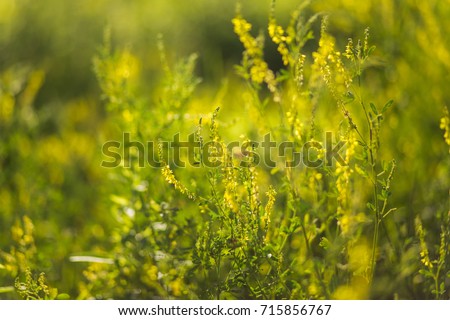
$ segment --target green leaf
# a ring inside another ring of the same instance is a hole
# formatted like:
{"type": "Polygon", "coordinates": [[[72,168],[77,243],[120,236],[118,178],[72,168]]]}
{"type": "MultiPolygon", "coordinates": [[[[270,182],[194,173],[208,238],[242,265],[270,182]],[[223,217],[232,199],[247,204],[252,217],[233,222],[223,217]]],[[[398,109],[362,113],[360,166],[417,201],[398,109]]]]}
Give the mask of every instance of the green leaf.
{"type": "Polygon", "coordinates": [[[373,103],[371,103],[369,104],[371,108],[375,115],[378,115],[379,113],[376,107],[373,103]]]}
{"type": "Polygon", "coordinates": [[[55,299],[58,300],[70,300],[70,296],[66,293],[60,293],[62,294],[58,294],[55,299]]]}
{"type": "Polygon", "coordinates": [[[283,69],[281,69],[279,74],[276,78],[278,82],[280,82],[290,79],[291,75],[290,73],[283,69]]]}
{"type": "Polygon", "coordinates": [[[445,282],[441,282],[440,287],[441,294],[445,293],[446,289],[445,291],[445,282]]]}
{"type": "Polygon", "coordinates": [[[356,165],[355,167],[355,171],[363,177],[368,179],[370,178],[369,175],[365,169],[356,165]]]}
{"type": "Polygon", "coordinates": [[[376,48],[376,46],[371,46],[368,50],[366,55],[368,56],[371,55],[376,48]]]}
{"type": "Polygon", "coordinates": [[[356,141],[360,146],[364,147],[367,145],[365,143],[360,140],[356,140],[356,141]]]}
{"type": "Polygon", "coordinates": [[[273,175],[277,173],[280,169],[279,167],[275,167],[271,169],[270,174],[273,175]]]}
{"type": "Polygon", "coordinates": [[[355,98],[352,92],[349,91],[345,93],[344,96],[346,99],[345,104],[347,104],[352,102],[356,99],[355,98]]]}
{"type": "Polygon", "coordinates": [[[389,100],[384,106],[382,109],[382,113],[384,113],[387,109],[391,107],[394,101],[393,100],[389,100]]]}
{"type": "Polygon", "coordinates": [[[434,276],[433,273],[430,272],[430,271],[423,269],[421,269],[420,268],[419,273],[425,276],[426,277],[432,278],[434,276]]]}
{"type": "Polygon", "coordinates": [[[375,206],[371,203],[369,202],[366,204],[369,209],[375,212],[376,211],[375,206]]]}

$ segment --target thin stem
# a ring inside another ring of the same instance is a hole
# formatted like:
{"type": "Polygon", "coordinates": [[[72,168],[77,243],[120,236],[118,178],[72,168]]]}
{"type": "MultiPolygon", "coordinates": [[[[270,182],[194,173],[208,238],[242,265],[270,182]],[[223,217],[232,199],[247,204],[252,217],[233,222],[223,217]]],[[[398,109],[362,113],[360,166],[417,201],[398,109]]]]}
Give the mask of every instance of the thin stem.
{"type": "MultiPolygon", "coordinates": [[[[374,230],[372,246],[371,266],[370,273],[369,282],[372,283],[375,271],[376,263],[376,251],[378,246],[379,228],[381,220],[381,215],[378,200],[378,195],[379,193],[377,179],[377,174],[375,169],[376,163],[376,159],[374,154],[373,141],[373,126],[364,103],[362,99],[361,88],[361,77],[359,73],[358,78],[359,99],[365,115],[369,130],[369,144],[365,146],[367,146],[369,153],[371,170],[372,176],[373,192],[375,208],[375,215],[374,230]]],[[[383,212],[385,209],[383,207],[383,212]]]]}
{"type": "Polygon", "coordinates": [[[438,300],[440,295],[439,288],[439,279],[441,268],[443,264],[441,263],[437,266],[437,270],[434,278],[435,282],[435,296],[436,300],[438,300]]]}
{"type": "Polygon", "coordinates": [[[307,236],[303,218],[301,216],[300,221],[301,227],[306,246],[308,254],[311,258],[313,263],[314,269],[315,272],[323,291],[326,299],[329,299],[329,295],[325,284],[318,268],[315,260],[313,256],[312,251],[310,247],[309,240],[307,236]]]}
{"type": "Polygon", "coordinates": [[[373,238],[372,250],[371,265],[370,277],[369,279],[370,283],[372,283],[375,270],[376,262],[376,251],[378,243],[379,225],[379,221],[375,221],[375,226],[373,238]]]}

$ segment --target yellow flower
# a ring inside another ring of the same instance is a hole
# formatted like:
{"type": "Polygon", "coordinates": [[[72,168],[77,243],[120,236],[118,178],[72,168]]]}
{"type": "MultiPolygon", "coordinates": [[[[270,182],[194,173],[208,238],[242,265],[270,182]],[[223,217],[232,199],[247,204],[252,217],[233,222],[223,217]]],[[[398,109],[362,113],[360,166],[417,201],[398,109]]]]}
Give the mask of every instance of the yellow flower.
{"type": "Polygon", "coordinates": [[[283,62],[284,65],[288,65],[290,61],[289,58],[289,51],[287,45],[288,44],[292,41],[292,38],[286,35],[284,30],[281,26],[277,25],[275,19],[271,18],[269,23],[268,28],[269,35],[274,43],[278,45],[277,51],[281,54],[283,62]]]}
{"type": "Polygon", "coordinates": [[[349,199],[350,179],[353,172],[349,165],[353,157],[355,152],[355,148],[357,144],[352,130],[349,134],[348,141],[347,143],[348,147],[345,154],[345,165],[337,164],[335,171],[336,177],[337,175],[336,186],[338,195],[337,198],[338,204],[337,213],[340,227],[344,235],[350,233],[355,222],[354,219],[355,218],[348,205],[349,199]]]}
{"type": "Polygon", "coordinates": [[[183,194],[187,195],[189,199],[195,200],[195,194],[194,194],[187,189],[182,183],[177,180],[173,172],[170,168],[169,165],[164,165],[161,170],[163,176],[168,183],[173,185],[175,189],[179,191],[183,194]]]}
{"type": "Polygon", "coordinates": [[[267,228],[267,227],[270,222],[270,215],[272,211],[273,206],[275,202],[276,198],[275,198],[277,193],[276,192],[275,190],[271,185],[266,193],[268,199],[267,203],[265,207],[265,212],[263,218],[264,227],[267,228]]]}
{"type": "Polygon", "coordinates": [[[250,68],[250,73],[252,81],[256,83],[261,84],[264,80],[266,76],[266,73],[268,68],[267,63],[261,60],[257,60],[254,65],[250,68]]]}
{"type": "MultiPolygon", "coordinates": [[[[447,107],[445,107],[444,110],[444,115],[441,119],[440,123],[440,127],[443,131],[444,129],[444,138],[446,143],[450,146],[450,119],[449,112],[447,107]]],[[[450,153],[450,148],[449,151],[450,153]]]]}

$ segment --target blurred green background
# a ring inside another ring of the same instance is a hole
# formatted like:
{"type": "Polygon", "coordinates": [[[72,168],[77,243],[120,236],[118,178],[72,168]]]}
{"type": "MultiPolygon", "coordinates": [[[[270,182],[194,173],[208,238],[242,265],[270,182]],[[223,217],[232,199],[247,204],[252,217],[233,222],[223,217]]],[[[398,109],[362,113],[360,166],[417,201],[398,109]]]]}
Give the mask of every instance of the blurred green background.
{"type": "MultiPolygon", "coordinates": [[[[111,213],[109,196],[116,187],[110,182],[108,170],[101,168],[101,146],[114,124],[106,111],[93,70],[92,60],[102,43],[105,28],[110,28],[114,47],[128,49],[136,59],[139,71],[135,89],[146,97],[150,105],[159,98],[155,95],[162,72],[156,39],[158,34],[163,34],[169,59],[186,56],[192,52],[199,53],[199,62],[196,72],[202,79],[198,93],[208,101],[214,101],[218,87],[226,76],[236,80],[233,68],[241,59],[242,46],[233,32],[231,21],[235,13],[235,0],[146,1],[102,0],[95,1],[27,0],[0,0],[0,248],[8,252],[13,244],[9,231],[19,217],[26,215],[33,220],[37,251],[31,264],[48,275],[50,283],[74,297],[78,294],[77,285],[84,267],[69,261],[71,255],[108,251],[108,238],[117,221],[111,213]]],[[[398,171],[392,203],[399,209],[394,218],[401,238],[414,234],[414,216],[420,215],[430,232],[430,241],[438,242],[440,226],[435,218],[437,212],[448,212],[448,151],[439,128],[443,107],[450,102],[450,0],[384,0],[358,1],[354,0],[317,0],[306,9],[311,13],[324,11],[330,18],[330,31],[337,39],[339,47],[343,50],[348,38],[359,35],[368,26],[371,31],[371,42],[376,45],[375,57],[376,65],[366,75],[371,100],[380,104],[392,98],[396,104],[387,122],[389,129],[383,132],[383,151],[387,159],[397,158],[398,171]]],[[[266,32],[270,0],[242,0],[242,12],[258,31],[266,32]]],[[[278,0],[276,14],[281,24],[288,21],[290,13],[301,1],[278,0]]],[[[270,67],[276,70],[282,66],[274,45],[267,45],[266,54],[270,67]]],[[[10,286],[20,270],[0,270],[0,286],[10,286]]],[[[409,298],[424,297],[411,290],[409,298]]],[[[206,104],[200,112],[210,112],[211,105],[206,104]]],[[[402,274],[400,263],[399,270],[392,270],[392,274],[402,274]]],[[[316,47],[312,44],[305,48],[311,51],[316,47]]],[[[320,25],[314,25],[316,37],[320,25]]]]}

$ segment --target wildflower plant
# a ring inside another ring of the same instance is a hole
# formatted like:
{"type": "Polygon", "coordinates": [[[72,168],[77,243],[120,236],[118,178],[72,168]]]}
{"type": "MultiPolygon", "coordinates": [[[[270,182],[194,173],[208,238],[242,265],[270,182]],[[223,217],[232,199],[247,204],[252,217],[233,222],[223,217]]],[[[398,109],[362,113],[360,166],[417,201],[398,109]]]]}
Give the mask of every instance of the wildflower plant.
{"type": "MultiPolygon", "coordinates": [[[[196,88],[200,81],[194,74],[197,55],[192,55],[172,67],[160,36],[158,44],[164,77],[158,100],[149,112],[147,100],[138,96],[134,87],[128,83],[128,72],[117,74],[122,65],[130,69],[131,53],[111,50],[107,40],[94,61],[95,70],[107,103],[113,113],[122,118],[117,128],[151,141],[157,148],[158,176],[139,162],[141,150],[136,144],[122,147],[135,149],[129,164],[114,169],[114,178],[121,186],[111,200],[118,226],[112,238],[113,255],[104,260],[98,259],[85,270],[86,281],[80,289],[82,298],[92,297],[237,299],[242,298],[273,299],[361,299],[370,297],[374,290],[378,263],[389,253],[390,231],[387,225],[397,209],[389,203],[395,184],[396,160],[385,160],[381,140],[383,123],[393,105],[392,99],[380,106],[368,101],[365,74],[375,47],[370,44],[369,28],[364,31],[362,40],[349,39],[344,50],[340,51],[338,42],[328,30],[329,18],[319,13],[305,19],[307,6],[303,4],[293,12],[287,28],[277,22],[273,0],[266,32],[256,35],[250,22],[245,19],[240,5],[232,21],[233,29],[243,48],[241,63],[234,68],[246,87],[237,86],[247,113],[258,115],[247,122],[250,130],[239,136],[243,146],[237,151],[226,143],[230,126],[222,117],[230,107],[226,100],[211,108],[208,115],[195,113],[193,103],[196,88]],[[259,166],[258,144],[248,137],[265,134],[285,142],[291,150],[283,154],[287,162],[275,161],[273,166],[259,166]],[[194,145],[191,167],[171,165],[168,150],[180,142],[179,136],[182,132],[193,132],[188,141],[194,145]],[[273,70],[265,58],[265,33],[274,45],[283,65],[281,69],[273,70]],[[314,41],[314,27],[322,16],[316,50],[305,49],[307,44],[314,41]],[[334,149],[320,142],[323,135],[331,142],[333,135],[337,141],[334,149]],[[329,155],[343,147],[342,161],[335,161],[329,155]],[[299,153],[305,159],[302,166],[289,166],[299,153]],[[166,144],[163,139],[175,130],[178,140],[166,144]]],[[[436,298],[445,293],[442,277],[447,235],[443,230],[440,258],[432,261],[426,248],[423,228],[416,223],[422,251],[423,274],[434,280],[436,298]]]]}
{"type": "Polygon", "coordinates": [[[24,0],[14,5],[0,5],[2,59],[0,66],[0,298],[49,299],[75,298],[90,299],[450,299],[449,233],[450,119],[447,105],[450,97],[443,84],[448,82],[450,54],[448,43],[450,7],[443,1],[422,2],[418,7],[414,1],[301,1],[295,9],[272,0],[267,8],[252,0],[235,8],[227,1],[198,0],[199,10],[164,2],[157,8],[144,2],[131,6],[116,0],[92,6],[54,0],[44,0],[45,6],[25,5],[32,0],[24,0]],[[95,52],[105,15],[112,25],[104,30],[103,43],[95,52]],[[99,85],[92,84],[92,70],[99,85]]]}

